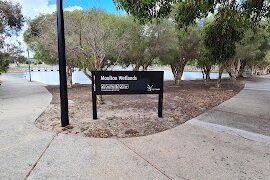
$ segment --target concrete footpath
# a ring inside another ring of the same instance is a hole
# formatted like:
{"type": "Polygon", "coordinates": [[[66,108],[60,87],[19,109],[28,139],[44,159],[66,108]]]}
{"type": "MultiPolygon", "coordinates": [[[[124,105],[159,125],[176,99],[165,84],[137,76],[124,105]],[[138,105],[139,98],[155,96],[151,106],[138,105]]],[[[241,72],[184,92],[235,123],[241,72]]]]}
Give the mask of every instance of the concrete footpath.
{"type": "Polygon", "coordinates": [[[246,88],[235,97],[204,114],[184,124],[170,130],[149,136],[123,139],[99,139],[53,133],[40,130],[34,124],[35,119],[44,111],[51,101],[51,94],[39,83],[34,82],[30,83],[24,80],[2,75],[0,78],[3,82],[0,88],[0,179],[126,179],[229,179],[270,179],[270,136],[269,132],[270,118],[269,114],[270,102],[270,76],[260,77],[256,81],[248,82],[246,88]]]}

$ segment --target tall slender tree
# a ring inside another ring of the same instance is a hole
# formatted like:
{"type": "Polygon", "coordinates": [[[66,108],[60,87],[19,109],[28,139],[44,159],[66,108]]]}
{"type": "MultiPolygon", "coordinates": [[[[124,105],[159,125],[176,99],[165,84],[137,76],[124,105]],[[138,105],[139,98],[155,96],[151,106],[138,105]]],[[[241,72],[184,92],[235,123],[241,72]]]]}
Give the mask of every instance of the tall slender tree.
{"type": "Polygon", "coordinates": [[[18,32],[22,29],[24,21],[24,18],[21,12],[21,6],[18,4],[11,1],[3,1],[1,0],[0,3],[0,49],[1,47],[0,56],[0,73],[6,71],[8,67],[9,63],[7,56],[9,56],[11,52],[14,48],[10,48],[10,47],[14,47],[14,44],[10,44],[5,40],[9,37],[18,35],[18,32]]]}

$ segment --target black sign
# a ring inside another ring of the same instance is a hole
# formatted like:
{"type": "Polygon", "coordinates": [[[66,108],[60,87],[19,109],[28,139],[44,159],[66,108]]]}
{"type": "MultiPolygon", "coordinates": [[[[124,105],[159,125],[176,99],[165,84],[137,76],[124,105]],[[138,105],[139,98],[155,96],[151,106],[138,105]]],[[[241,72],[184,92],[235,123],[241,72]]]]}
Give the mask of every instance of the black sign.
{"type": "Polygon", "coordinates": [[[97,119],[96,100],[96,95],[107,95],[128,94],[159,94],[158,117],[162,117],[163,92],[163,83],[164,71],[92,71],[92,90],[93,112],[93,119],[97,119]]]}

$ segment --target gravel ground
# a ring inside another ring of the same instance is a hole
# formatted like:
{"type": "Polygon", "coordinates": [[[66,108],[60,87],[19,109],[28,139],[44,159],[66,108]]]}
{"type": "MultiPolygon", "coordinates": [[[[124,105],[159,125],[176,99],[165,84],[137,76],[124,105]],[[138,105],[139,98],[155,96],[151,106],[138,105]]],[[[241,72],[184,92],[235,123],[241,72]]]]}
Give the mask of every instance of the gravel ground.
{"type": "Polygon", "coordinates": [[[64,128],[60,127],[59,87],[55,86],[48,86],[47,89],[53,94],[53,99],[50,105],[47,109],[36,121],[36,126],[42,129],[68,134],[76,134],[89,137],[99,137],[103,138],[114,137],[118,137],[122,138],[127,137],[142,136],[157,133],[177,126],[199,115],[229,99],[238,93],[244,86],[244,81],[237,81],[233,82],[228,80],[224,81],[221,89],[214,88],[216,81],[212,81],[206,84],[202,81],[183,81],[180,86],[176,86],[170,81],[165,82],[164,93],[164,118],[158,118],[157,111],[158,95],[126,95],[104,96],[105,104],[98,105],[98,120],[92,120],[91,90],[90,86],[77,85],[69,90],[69,105],[70,125],[64,128]]]}

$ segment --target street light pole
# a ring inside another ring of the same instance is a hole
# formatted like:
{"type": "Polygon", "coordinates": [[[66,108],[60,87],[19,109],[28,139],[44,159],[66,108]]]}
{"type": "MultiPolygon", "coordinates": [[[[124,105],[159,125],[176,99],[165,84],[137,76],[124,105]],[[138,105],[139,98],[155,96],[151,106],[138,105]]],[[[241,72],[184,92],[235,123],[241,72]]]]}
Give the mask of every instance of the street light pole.
{"type": "Polygon", "coordinates": [[[58,43],[58,49],[59,63],[59,67],[60,87],[60,92],[61,112],[61,126],[64,127],[68,125],[69,125],[68,105],[67,85],[66,68],[66,64],[65,45],[64,25],[63,8],[63,0],[57,0],[57,23],[58,43]]]}

